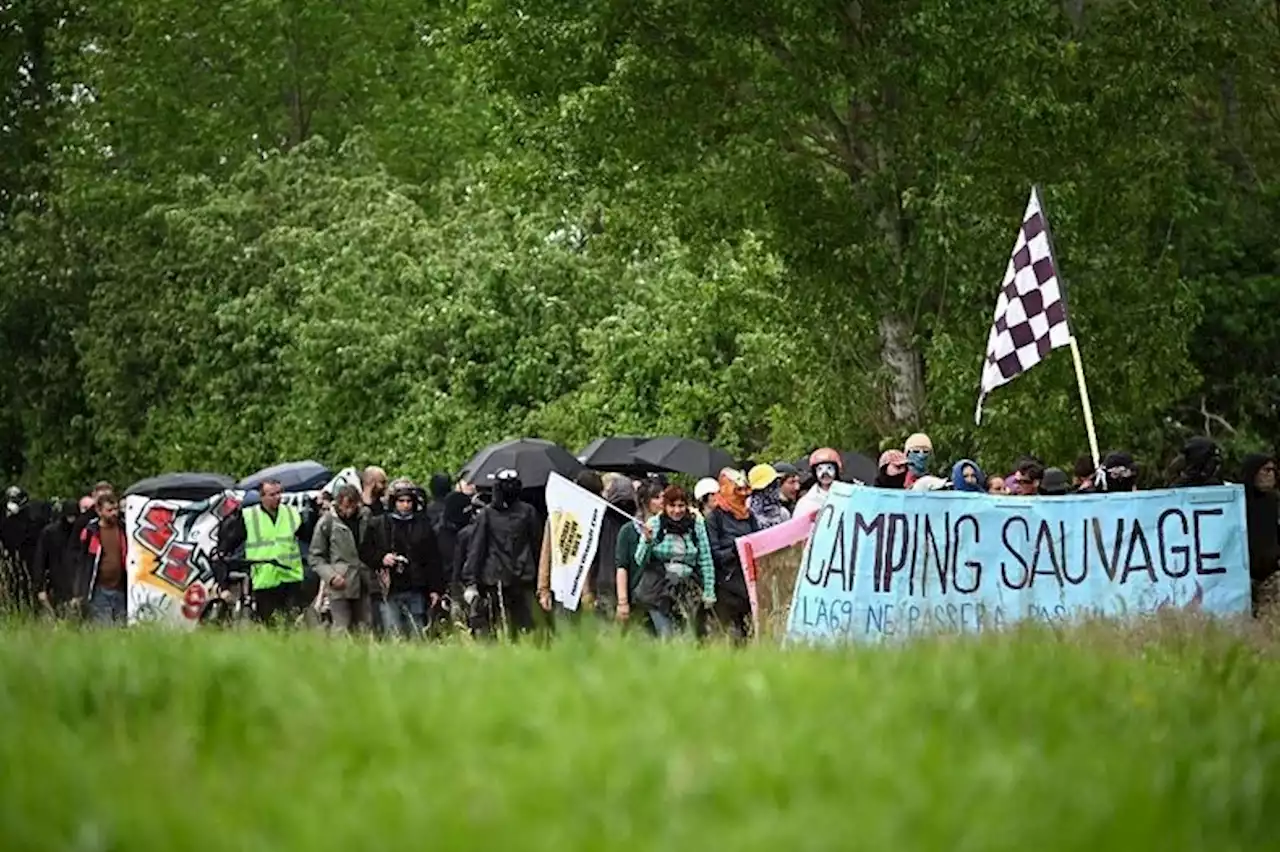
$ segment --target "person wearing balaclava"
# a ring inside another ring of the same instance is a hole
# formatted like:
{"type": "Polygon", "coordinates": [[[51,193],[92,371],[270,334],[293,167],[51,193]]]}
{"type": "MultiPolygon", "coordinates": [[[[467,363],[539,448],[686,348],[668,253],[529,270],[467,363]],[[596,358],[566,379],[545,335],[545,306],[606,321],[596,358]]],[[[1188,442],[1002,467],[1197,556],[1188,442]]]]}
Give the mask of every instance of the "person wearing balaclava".
{"type": "Polygon", "coordinates": [[[74,500],[66,500],[61,503],[58,516],[41,530],[36,549],[33,574],[39,601],[49,611],[61,614],[73,596],[75,575],[74,564],[66,558],[74,523],[79,513],[78,503],[74,500]]]}
{"type": "Polygon", "coordinates": [[[761,529],[777,526],[790,520],[791,514],[783,504],[781,492],[781,479],[776,469],[767,463],[753,466],[748,473],[748,481],[751,487],[751,494],[748,500],[749,507],[761,529]]]}
{"type": "Polygon", "coordinates": [[[1248,548],[1255,615],[1260,606],[1275,603],[1275,579],[1280,564],[1280,499],[1277,495],[1277,463],[1273,456],[1263,454],[1252,454],[1245,457],[1242,464],[1242,482],[1245,494],[1248,548]]]}
{"type": "Polygon", "coordinates": [[[449,596],[456,601],[460,601],[462,592],[461,579],[461,567],[465,559],[466,549],[463,545],[464,538],[469,542],[469,531],[475,509],[472,497],[459,491],[451,491],[444,499],[444,509],[441,522],[436,536],[446,580],[449,596]]]}
{"type": "Polygon", "coordinates": [[[541,549],[542,525],[534,508],[520,497],[523,487],[517,471],[505,468],[496,474],[491,503],[477,514],[462,573],[465,603],[475,611],[478,607],[488,613],[489,636],[495,621],[503,622],[510,638],[532,631],[541,623],[536,597],[538,558],[541,549]]]}
{"type": "Polygon", "coordinates": [[[426,514],[434,532],[439,532],[444,516],[444,500],[452,490],[451,479],[448,474],[441,472],[434,473],[429,482],[429,488],[431,501],[426,508],[426,514]]]}
{"type": "Polygon", "coordinates": [[[3,518],[0,522],[0,542],[9,558],[3,568],[4,573],[9,575],[0,583],[0,588],[7,588],[13,602],[20,612],[35,612],[38,590],[33,575],[36,548],[43,525],[30,504],[28,494],[16,485],[7,489],[3,518]]]}
{"type": "Polygon", "coordinates": [[[895,449],[890,449],[883,452],[879,458],[877,474],[873,482],[874,487],[893,490],[905,490],[908,472],[906,457],[902,451],[895,449]]]}
{"type": "Polygon", "coordinates": [[[1220,474],[1223,460],[1221,450],[1215,442],[1206,437],[1196,437],[1189,440],[1184,446],[1178,466],[1178,473],[1173,483],[1173,487],[1180,488],[1213,486],[1222,485],[1223,481],[1220,474]]]}
{"type": "Polygon", "coordinates": [[[1123,451],[1112,451],[1105,456],[1095,476],[1096,491],[1108,493],[1131,492],[1137,490],[1138,467],[1132,455],[1123,451]]]}
{"type": "Polygon", "coordinates": [[[727,468],[722,470],[718,479],[720,487],[715,499],[715,503],[706,520],[706,525],[715,572],[715,599],[714,612],[722,628],[727,631],[735,643],[744,642],[751,632],[752,614],[746,578],[736,545],[737,539],[760,530],[760,526],[748,504],[752,491],[747,477],[739,470],[727,468]]]}
{"type": "Polygon", "coordinates": [[[406,639],[420,638],[430,618],[438,615],[438,606],[446,590],[438,543],[430,521],[421,503],[421,492],[409,480],[397,480],[390,487],[389,511],[371,520],[370,533],[373,537],[373,559],[379,584],[384,593],[373,602],[381,611],[381,624],[386,635],[392,637],[398,635],[406,639]]]}
{"type": "Polygon", "coordinates": [[[933,452],[932,442],[928,435],[921,433],[915,433],[908,438],[904,446],[904,452],[907,464],[907,475],[905,483],[905,488],[910,488],[917,479],[928,474],[933,452]]]}
{"type": "Polygon", "coordinates": [[[977,493],[986,493],[987,487],[987,477],[979,465],[970,459],[963,459],[952,466],[951,482],[953,490],[960,492],[977,493]]]}
{"type": "Polygon", "coordinates": [[[843,462],[839,452],[830,448],[822,448],[813,452],[809,458],[810,468],[815,480],[814,486],[799,499],[794,516],[799,517],[819,512],[824,507],[832,486],[839,478],[842,471],[843,462]]]}

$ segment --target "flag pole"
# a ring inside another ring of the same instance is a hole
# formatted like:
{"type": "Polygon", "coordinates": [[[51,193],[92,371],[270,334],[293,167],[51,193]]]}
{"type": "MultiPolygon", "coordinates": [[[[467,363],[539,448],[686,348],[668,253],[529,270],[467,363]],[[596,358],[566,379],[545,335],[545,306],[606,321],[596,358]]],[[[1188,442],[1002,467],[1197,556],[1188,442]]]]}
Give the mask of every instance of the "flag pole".
{"type": "Polygon", "coordinates": [[[1069,344],[1073,360],[1078,387],[1084,415],[1086,429],[1095,469],[1100,465],[1100,456],[1090,399],[1085,378],[1081,355],[1076,337],[1072,334],[1069,339],[1069,344]]]}
{"type": "MultiPolygon", "coordinates": [[[[1096,469],[1101,462],[1092,409],[1077,339],[1072,331],[1069,336],[1068,341],[1072,356],[1091,454],[1096,469]]],[[[1039,186],[1033,184],[1032,191],[1041,212],[1046,237],[1061,291],[1061,296],[1064,308],[1070,314],[1067,283],[1058,259],[1047,209],[1039,186]]],[[[1069,328],[1075,328],[1072,323],[1069,328]]]]}

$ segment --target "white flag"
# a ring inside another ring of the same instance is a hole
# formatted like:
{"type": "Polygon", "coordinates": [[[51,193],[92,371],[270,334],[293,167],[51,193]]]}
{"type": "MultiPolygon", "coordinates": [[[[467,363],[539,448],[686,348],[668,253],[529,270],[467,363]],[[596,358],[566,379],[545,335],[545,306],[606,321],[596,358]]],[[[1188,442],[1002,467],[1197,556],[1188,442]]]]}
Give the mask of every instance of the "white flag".
{"type": "Polygon", "coordinates": [[[547,533],[551,538],[550,552],[551,556],[550,585],[554,597],[568,610],[576,610],[593,567],[601,533],[601,521],[610,507],[607,502],[553,472],[546,485],[546,501],[549,521],[547,533]]]}

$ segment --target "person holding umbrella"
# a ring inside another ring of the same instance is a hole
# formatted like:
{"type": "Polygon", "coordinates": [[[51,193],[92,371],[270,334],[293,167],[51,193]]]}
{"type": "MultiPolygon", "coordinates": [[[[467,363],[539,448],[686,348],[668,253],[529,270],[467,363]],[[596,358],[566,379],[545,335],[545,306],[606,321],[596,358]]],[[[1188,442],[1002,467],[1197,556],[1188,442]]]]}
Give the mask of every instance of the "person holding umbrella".
{"type": "Polygon", "coordinates": [[[469,607],[482,609],[489,614],[487,632],[491,634],[494,614],[504,622],[511,639],[517,638],[518,634],[534,630],[537,625],[535,593],[542,534],[542,525],[534,508],[521,498],[523,485],[515,469],[503,469],[495,474],[491,503],[478,513],[462,572],[464,600],[469,607]]]}

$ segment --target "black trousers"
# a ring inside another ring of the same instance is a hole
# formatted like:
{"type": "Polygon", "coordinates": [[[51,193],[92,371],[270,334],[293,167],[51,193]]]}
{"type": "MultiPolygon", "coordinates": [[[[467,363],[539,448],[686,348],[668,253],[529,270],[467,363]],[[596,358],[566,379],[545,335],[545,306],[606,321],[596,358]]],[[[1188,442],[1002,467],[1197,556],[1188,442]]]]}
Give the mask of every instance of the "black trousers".
{"type": "Polygon", "coordinates": [[[538,604],[533,584],[513,584],[498,586],[483,586],[478,588],[480,596],[472,606],[469,621],[474,636],[494,639],[498,630],[504,627],[510,639],[514,641],[524,634],[535,633],[543,637],[549,630],[549,619],[538,604]]]}
{"type": "Polygon", "coordinates": [[[302,611],[306,603],[302,596],[302,582],[291,582],[270,588],[252,591],[257,615],[260,622],[267,625],[278,623],[284,625],[292,625],[296,618],[302,611]]]}

